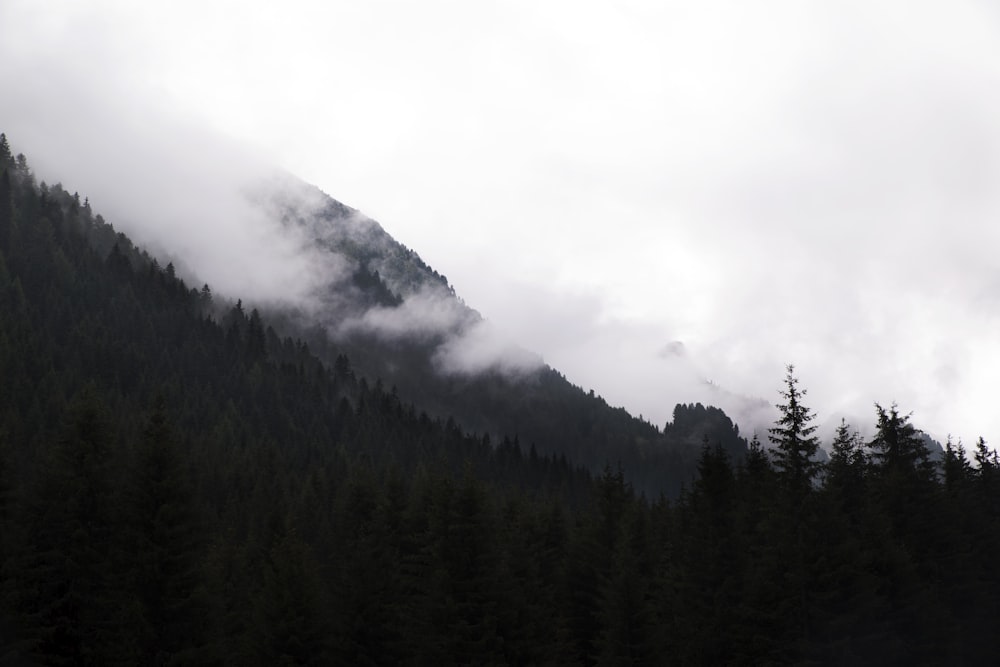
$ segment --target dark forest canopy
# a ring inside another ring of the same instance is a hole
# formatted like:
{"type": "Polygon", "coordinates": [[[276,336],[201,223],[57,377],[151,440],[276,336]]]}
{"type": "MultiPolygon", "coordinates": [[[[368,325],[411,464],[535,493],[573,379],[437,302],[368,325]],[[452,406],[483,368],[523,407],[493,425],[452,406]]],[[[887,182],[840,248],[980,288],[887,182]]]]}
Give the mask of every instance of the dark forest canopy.
{"type": "Polygon", "coordinates": [[[726,416],[710,406],[679,406],[663,436],[690,442],[695,471],[675,498],[638,493],[630,460],[591,473],[529,441],[468,433],[454,420],[429,416],[375,379],[363,377],[343,353],[328,362],[252,307],[215,304],[210,287],[190,287],[91,211],[86,199],[40,182],[2,140],[0,147],[0,612],[0,664],[845,664],[992,664],[1000,615],[1000,461],[981,439],[969,454],[961,443],[947,443],[940,461],[932,458],[909,416],[894,405],[875,407],[871,441],[842,423],[825,464],[816,462],[809,401],[789,367],[769,452],[755,439],[747,448],[726,416]]]}

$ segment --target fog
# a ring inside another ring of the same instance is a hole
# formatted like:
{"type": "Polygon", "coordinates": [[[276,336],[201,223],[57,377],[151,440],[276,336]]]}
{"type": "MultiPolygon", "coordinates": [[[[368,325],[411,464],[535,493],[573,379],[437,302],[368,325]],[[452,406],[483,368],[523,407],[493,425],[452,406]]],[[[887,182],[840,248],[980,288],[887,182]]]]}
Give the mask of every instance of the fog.
{"type": "Polygon", "coordinates": [[[330,330],[333,337],[349,336],[359,332],[385,340],[412,339],[437,342],[432,361],[439,372],[450,374],[474,374],[486,371],[498,371],[513,377],[523,376],[541,367],[543,362],[540,356],[522,348],[506,337],[490,322],[483,319],[442,287],[425,287],[414,293],[407,295],[401,305],[393,307],[382,306],[369,308],[359,315],[347,318],[330,330]]]}
{"type": "MultiPolygon", "coordinates": [[[[139,241],[176,256],[216,290],[263,299],[314,299],[321,277],[345,275],[349,268],[313,251],[310,235],[280,232],[244,190],[279,165],[371,217],[449,278],[460,296],[487,317],[440,350],[440,368],[531,367],[532,350],[579,384],[659,424],[668,420],[675,402],[715,402],[741,421],[744,432],[765,427],[769,418],[759,400],[775,401],[785,363],[795,363],[821,421],[873,419],[873,403],[894,401],[934,435],[1000,440],[992,387],[1000,365],[1000,274],[994,256],[1000,237],[1000,17],[991,3],[844,2],[827,8],[782,1],[758,7],[734,2],[625,2],[613,7],[513,2],[487,7],[377,2],[350,8],[321,3],[150,2],[135,6],[110,0],[89,3],[8,1],[0,5],[0,128],[31,161],[38,176],[90,197],[94,209],[139,241]]],[[[349,324],[387,336],[453,329],[465,316],[424,294],[412,294],[400,309],[364,312],[349,324]]]]}
{"type": "Polygon", "coordinates": [[[52,75],[43,81],[22,80],[5,59],[2,121],[13,150],[24,152],[39,181],[62,182],[65,188],[89,199],[93,209],[139,244],[197,274],[185,276],[207,282],[220,293],[251,295],[264,301],[289,296],[300,298],[310,291],[313,257],[304,251],[305,239],[280,228],[247,196],[246,187],[266,180],[275,167],[214,133],[166,116],[160,110],[116,95],[111,90],[89,89],[81,82],[52,75]],[[66,100],[50,98],[53,88],[67,92],[66,100]],[[67,110],[61,104],[72,101],[67,110]]]}

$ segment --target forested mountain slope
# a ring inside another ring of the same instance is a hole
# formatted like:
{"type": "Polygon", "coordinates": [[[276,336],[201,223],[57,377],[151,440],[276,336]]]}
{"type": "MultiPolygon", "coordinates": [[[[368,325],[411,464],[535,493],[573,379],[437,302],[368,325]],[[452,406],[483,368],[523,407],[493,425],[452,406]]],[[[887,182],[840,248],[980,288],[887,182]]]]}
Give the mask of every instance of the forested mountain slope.
{"type": "Polygon", "coordinates": [[[683,484],[691,480],[702,438],[721,435],[737,459],[745,455],[746,441],[721,434],[733,424],[717,409],[707,421],[686,420],[687,427],[670,429],[669,435],[591,392],[585,392],[529,352],[490,337],[489,323],[460,299],[444,277],[423,262],[417,254],[394,240],[378,223],[289,175],[259,183],[252,198],[257,207],[307,243],[317,266],[326,267],[329,278],[321,281],[306,314],[297,311],[296,304],[269,304],[267,315],[278,327],[308,341],[312,350],[329,363],[338,354],[346,354],[359,374],[395,387],[401,397],[434,416],[451,416],[465,428],[499,437],[506,435],[536,446],[541,453],[566,456],[598,472],[607,463],[621,463],[629,480],[645,493],[676,496],[683,484]]]}
{"type": "Polygon", "coordinates": [[[921,436],[895,406],[876,409],[875,438],[863,442],[845,423],[830,444],[830,461],[817,463],[810,413],[790,369],[770,454],[755,441],[739,462],[727,450],[742,446],[734,425],[712,408],[679,405],[669,434],[695,450],[698,477],[676,501],[641,496],[613,465],[594,478],[562,457],[548,457],[522,442],[466,434],[452,420],[431,418],[380,384],[360,378],[345,355],[326,365],[302,341],[282,336],[254,309],[218,304],[209,290],[191,288],[100,219],[75,195],[36,182],[26,164],[0,149],[0,634],[0,665],[529,664],[993,664],[1000,613],[1000,462],[981,440],[970,463],[962,447],[949,442],[941,462],[934,462],[921,436]],[[696,446],[697,430],[711,427],[711,441],[696,446]]]}
{"type": "MultiPolygon", "coordinates": [[[[279,337],[255,309],[247,313],[239,302],[216,321],[211,290],[190,288],[106,223],[75,195],[36,181],[25,159],[13,160],[3,138],[0,153],[0,449],[0,545],[4,622],[0,624],[0,653],[15,661],[61,662],[156,664],[163,658],[243,664],[265,663],[271,649],[253,642],[305,642],[283,650],[312,653],[336,614],[328,610],[308,619],[317,635],[310,641],[294,623],[333,591],[315,591],[319,579],[332,586],[330,554],[360,547],[364,526],[389,511],[393,521],[430,521],[431,506],[448,515],[465,492],[473,513],[489,487],[532,508],[535,497],[557,497],[554,508],[579,506],[590,497],[590,476],[561,458],[549,458],[514,442],[467,435],[451,420],[431,419],[377,383],[358,378],[343,355],[326,367],[302,341],[279,337]],[[282,639],[255,634],[270,622],[292,625],[282,639]],[[392,508],[382,507],[382,489],[394,495],[392,508]]],[[[356,554],[377,563],[392,556],[390,546],[373,555],[374,542],[356,554]]],[[[430,553],[411,566],[420,572],[438,562],[430,553]]],[[[354,604],[367,604],[371,592],[357,595],[354,604]]]]}

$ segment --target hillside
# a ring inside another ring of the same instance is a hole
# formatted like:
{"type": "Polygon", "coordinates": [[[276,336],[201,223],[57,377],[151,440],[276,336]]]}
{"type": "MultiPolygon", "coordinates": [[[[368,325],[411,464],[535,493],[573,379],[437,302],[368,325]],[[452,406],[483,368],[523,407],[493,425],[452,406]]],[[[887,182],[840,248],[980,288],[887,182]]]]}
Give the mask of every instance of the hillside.
{"type": "MultiPolygon", "coordinates": [[[[388,511],[398,521],[428,521],[430,511],[452,512],[460,490],[477,498],[495,485],[497,497],[551,498],[566,509],[588,502],[591,479],[586,472],[511,441],[466,434],[452,420],[432,419],[377,383],[358,377],[345,356],[326,367],[303,341],[280,337],[257,311],[217,304],[210,290],[191,288],[109,225],[78,196],[36,180],[23,156],[15,162],[0,136],[0,372],[5,386],[0,398],[0,661],[18,664],[32,656],[45,663],[91,655],[94,664],[156,663],[170,656],[181,661],[253,664],[267,657],[316,649],[300,635],[285,638],[305,646],[283,647],[274,627],[261,646],[253,635],[275,618],[296,618],[336,592],[328,588],[314,597],[285,599],[289,577],[301,591],[309,576],[333,586],[330,572],[317,556],[360,546],[343,522],[371,522],[388,511]],[[383,490],[393,489],[395,508],[382,507],[383,490]]],[[[326,610],[308,623],[341,623],[326,610]]],[[[392,557],[387,544],[372,563],[392,557]]],[[[370,590],[353,604],[378,595],[370,590]]]]}
{"type": "Polygon", "coordinates": [[[462,427],[497,438],[514,437],[546,454],[565,456],[597,473],[608,463],[621,465],[632,484],[652,496],[662,493],[674,498],[693,475],[702,439],[721,440],[738,460],[746,454],[746,441],[739,438],[731,421],[719,410],[673,425],[665,432],[569,382],[561,373],[543,363],[540,358],[494,335],[490,324],[460,298],[445,277],[423,262],[417,253],[394,240],[378,223],[288,174],[258,183],[251,198],[256,208],[302,242],[319,276],[311,298],[303,302],[269,303],[263,311],[279,330],[303,338],[328,365],[340,354],[346,354],[358,374],[394,387],[400,397],[436,417],[453,417],[462,427]]]}
{"type": "MultiPolygon", "coordinates": [[[[811,412],[789,367],[770,454],[754,441],[740,461],[745,442],[722,411],[699,405],[678,406],[664,436],[693,451],[697,476],[675,500],[640,495],[620,468],[605,466],[598,475],[518,439],[471,433],[404,400],[383,382],[366,380],[343,353],[327,364],[301,339],[283,335],[261,312],[191,286],[117,232],[74,193],[36,181],[25,158],[12,159],[0,134],[0,589],[0,664],[149,665],[522,664],[993,664],[1000,611],[1000,460],[980,438],[969,458],[961,443],[948,442],[939,463],[905,413],[877,405],[873,439],[864,440],[843,423],[829,445],[829,462],[816,462],[811,412]]],[[[600,399],[572,394],[568,411],[600,399]]],[[[323,337],[323,356],[334,354],[332,341],[323,337]]]]}

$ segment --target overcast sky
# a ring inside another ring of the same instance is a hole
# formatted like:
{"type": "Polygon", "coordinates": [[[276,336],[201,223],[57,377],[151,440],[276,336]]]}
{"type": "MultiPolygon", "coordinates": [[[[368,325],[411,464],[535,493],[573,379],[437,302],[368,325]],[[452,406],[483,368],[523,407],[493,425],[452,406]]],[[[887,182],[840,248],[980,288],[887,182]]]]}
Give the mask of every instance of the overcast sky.
{"type": "Polygon", "coordinates": [[[251,1],[1,0],[0,5],[0,127],[43,177],[90,196],[95,208],[124,230],[183,255],[224,287],[266,290],[267,276],[283,272],[280,254],[262,261],[264,277],[225,280],[232,257],[219,248],[237,223],[179,215],[171,202],[189,191],[208,198],[213,175],[259,160],[277,163],[372,217],[449,279],[462,297],[513,339],[538,352],[572,381],[662,425],[676,402],[713,400],[704,379],[733,394],[775,400],[786,363],[795,363],[821,421],[845,412],[871,422],[874,402],[898,404],[932,434],[1000,440],[1000,16],[995,3],[954,0],[950,2],[644,2],[251,1]]]}

